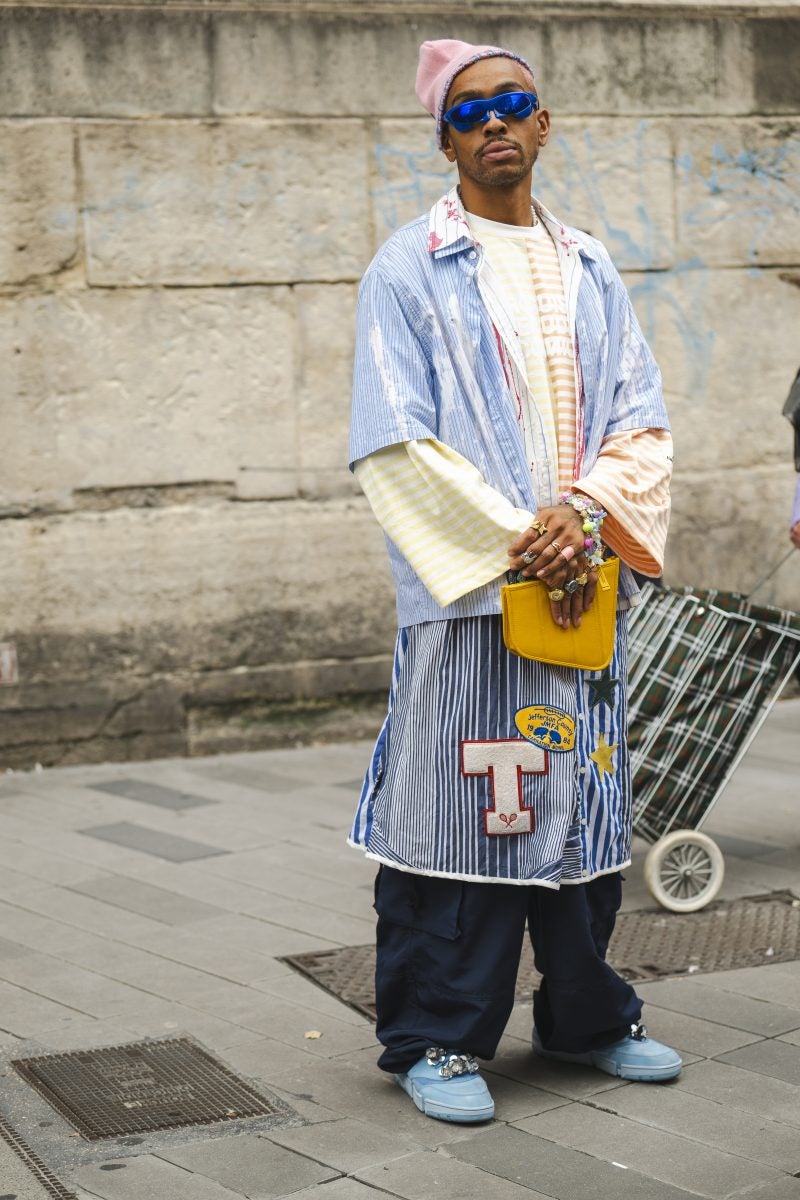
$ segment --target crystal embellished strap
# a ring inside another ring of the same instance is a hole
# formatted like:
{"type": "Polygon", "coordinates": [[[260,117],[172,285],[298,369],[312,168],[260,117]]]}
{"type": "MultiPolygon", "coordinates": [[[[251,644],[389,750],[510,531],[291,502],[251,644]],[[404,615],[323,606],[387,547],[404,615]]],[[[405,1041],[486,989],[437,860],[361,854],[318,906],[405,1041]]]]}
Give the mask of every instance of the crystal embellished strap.
{"type": "Polygon", "coordinates": [[[448,1055],[443,1048],[433,1047],[426,1050],[426,1059],[429,1065],[439,1068],[439,1074],[442,1078],[447,1079],[466,1074],[474,1074],[479,1072],[479,1065],[472,1055],[467,1053],[448,1055]]]}

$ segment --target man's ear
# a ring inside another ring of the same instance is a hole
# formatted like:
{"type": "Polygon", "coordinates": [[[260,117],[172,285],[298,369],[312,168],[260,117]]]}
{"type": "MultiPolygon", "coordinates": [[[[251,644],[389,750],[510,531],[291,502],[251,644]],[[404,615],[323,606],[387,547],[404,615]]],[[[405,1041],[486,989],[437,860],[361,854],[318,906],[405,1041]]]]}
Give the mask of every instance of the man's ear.
{"type": "Polygon", "coordinates": [[[536,114],[536,118],[539,132],[538,135],[538,142],[539,146],[543,146],[547,143],[550,131],[550,115],[549,110],[542,108],[536,114]]]}
{"type": "Polygon", "coordinates": [[[442,134],[442,150],[449,162],[454,163],[456,160],[456,155],[451,142],[448,128],[444,126],[442,134]]]}

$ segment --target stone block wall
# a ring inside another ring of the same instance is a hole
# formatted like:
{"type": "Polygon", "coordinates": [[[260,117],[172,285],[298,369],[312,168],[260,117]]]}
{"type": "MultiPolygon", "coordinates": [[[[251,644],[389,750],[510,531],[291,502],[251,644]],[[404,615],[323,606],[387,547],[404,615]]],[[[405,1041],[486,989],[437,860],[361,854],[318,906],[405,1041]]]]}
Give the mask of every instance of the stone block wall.
{"type": "MultiPolygon", "coordinates": [[[[546,11],[515,0],[481,3],[343,0],[68,3],[0,3],[0,642],[16,644],[19,680],[0,687],[0,766],[208,752],[369,733],[381,719],[393,640],[393,603],[381,536],[345,468],[356,281],[376,248],[392,230],[428,207],[452,179],[412,89],[418,42],[439,35],[512,45],[535,63],[542,97],[553,112],[553,136],[537,170],[536,191],[552,210],[605,240],[625,277],[662,366],[676,437],[675,511],[667,581],[747,590],[784,552],[793,482],[790,430],[779,411],[800,361],[800,6],[549,3],[546,11]]],[[[800,555],[783,566],[762,594],[785,606],[800,607],[800,555]]]]}

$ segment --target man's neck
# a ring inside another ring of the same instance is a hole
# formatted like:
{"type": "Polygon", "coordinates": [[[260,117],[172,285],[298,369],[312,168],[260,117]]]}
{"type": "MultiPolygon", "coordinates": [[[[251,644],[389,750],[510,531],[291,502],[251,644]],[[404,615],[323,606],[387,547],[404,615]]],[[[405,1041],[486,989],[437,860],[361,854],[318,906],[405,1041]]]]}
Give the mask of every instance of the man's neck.
{"type": "Polygon", "coordinates": [[[459,186],[459,193],[465,210],[473,215],[508,225],[531,227],[535,222],[531,205],[531,188],[532,180],[530,175],[508,188],[484,188],[467,179],[462,179],[459,186]]]}

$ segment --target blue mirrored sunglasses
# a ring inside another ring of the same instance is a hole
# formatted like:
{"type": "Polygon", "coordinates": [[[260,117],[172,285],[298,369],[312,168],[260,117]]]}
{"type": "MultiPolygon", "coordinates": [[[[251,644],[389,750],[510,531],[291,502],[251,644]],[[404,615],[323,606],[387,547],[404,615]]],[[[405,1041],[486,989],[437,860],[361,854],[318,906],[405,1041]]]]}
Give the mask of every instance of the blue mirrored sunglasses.
{"type": "Polygon", "coordinates": [[[484,99],[469,100],[455,106],[443,114],[443,119],[460,132],[465,132],[471,129],[475,124],[487,122],[491,114],[501,118],[510,116],[519,119],[527,118],[540,107],[536,93],[515,91],[484,99]]]}

